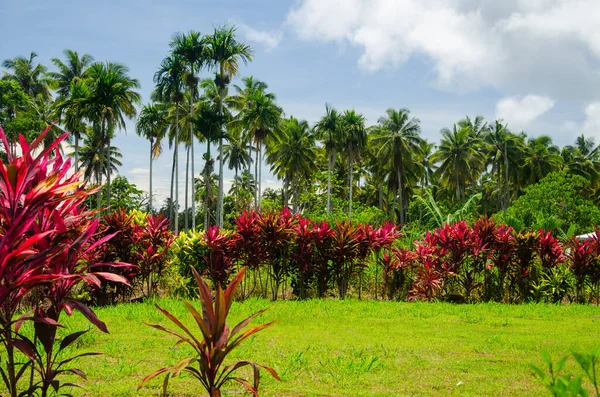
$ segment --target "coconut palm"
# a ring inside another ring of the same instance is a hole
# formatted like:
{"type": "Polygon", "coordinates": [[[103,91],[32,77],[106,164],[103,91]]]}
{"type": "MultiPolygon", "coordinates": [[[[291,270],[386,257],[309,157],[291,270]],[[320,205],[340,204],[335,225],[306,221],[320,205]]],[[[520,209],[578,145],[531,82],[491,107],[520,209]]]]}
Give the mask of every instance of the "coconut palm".
{"type": "MultiPolygon", "coordinates": [[[[238,179],[239,169],[249,169],[252,159],[251,155],[253,148],[246,138],[242,134],[240,129],[232,129],[228,135],[228,143],[223,146],[223,150],[221,154],[219,154],[227,164],[229,170],[234,170],[234,184],[238,179]]],[[[237,190],[235,190],[234,196],[237,202],[237,190]]]]}
{"type": "Polygon", "coordinates": [[[302,182],[310,179],[317,169],[316,164],[317,149],[315,145],[315,136],[306,121],[291,117],[283,121],[282,128],[281,139],[268,147],[268,153],[267,158],[269,163],[272,164],[271,169],[274,174],[283,177],[287,188],[291,184],[293,192],[293,212],[298,213],[299,193],[299,187],[302,182]]]}
{"type": "Polygon", "coordinates": [[[281,118],[284,111],[275,103],[275,95],[265,92],[261,89],[246,92],[247,96],[244,100],[245,106],[237,118],[232,124],[232,128],[244,128],[254,142],[256,148],[255,171],[255,176],[258,186],[255,198],[255,207],[260,206],[262,173],[260,165],[262,162],[262,149],[264,144],[272,140],[277,140],[281,129],[281,118]]]}
{"type": "Polygon", "coordinates": [[[432,162],[439,163],[439,167],[436,172],[445,186],[455,190],[457,201],[462,201],[465,196],[465,192],[468,184],[476,180],[485,162],[485,156],[481,149],[483,143],[482,139],[472,135],[470,129],[466,128],[458,128],[455,124],[453,130],[445,129],[441,129],[442,139],[437,151],[432,155],[432,162]]]}
{"type": "Polygon", "coordinates": [[[39,64],[35,65],[34,60],[37,56],[36,52],[31,52],[29,58],[20,56],[10,59],[3,60],[2,66],[13,73],[5,73],[4,79],[16,80],[27,95],[34,98],[40,94],[45,101],[51,98],[50,88],[51,80],[47,75],[47,70],[46,66],[39,64]]]}
{"type": "Polygon", "coordinates": [[[483,138],[489,129],[488,125],[485,121],[483,116],[477,116],[473,119],[468,116],[461,120],[457,123],[460,128],[464,128],[468,129],[471,135],[477,138],[483,138]]]}
{"type": "Polygon", "coordinates": [[[177,55],[173,54],[163,58],[160,66],[153,79],[155,84],[155,88],[152,95],[152,99],[165,103],[172,104],[173,122],[170,126],[169,141],[170,147],[174,147],[173,154],[173,164],[171,172],[171,179],[170,196],[171,202],[178,204],[168,207],[174,212],[170,214],[175,234],[178,234],[179,229],[177,209],[179,205],[179,163],[178,152],[180,137],[180,125],[179,121],[180,107],[183,97],[185,66],[181,57],[177,55]]]}
{"type": "Polygon", "coordinates": [[[324,145],[328,161],[327,200],[327,205],[326,212],[329,216],[331,209],[331,174],[335,159],[336,151],[339,147],[341,143],[341,136],[342,132],[341,125],[341,118],[337,110],[327,103],[326,108],[325,115],[318,121],[314,127],[320,140],[324,145]]]}
{"type": "Polygon", "coordinates": [[[418,160],[421,153],[420,122],[418,119],[410,117],[410,111],[406,109],[387,109],[387,116],[381,117],[378,122],[380,127],[373,142],[380,147],[377,157],[381,162],[392,165],[393,172],[397,182],[397,195],[400,214],[399,223],[405,223],[405,209],[404,200],[405,194],[404,181],[406,177],[405,173],[407,168],[412,168],[418,160]]]}
{"type": "Polygon", "coordinates": [[[367,135],[365,125],[365,117],[353,110],[347,110],[342,114],[341,122],[343,133],[343,140],[348,160],[349,190],[349,202],[348,217],[350,220],[352,216],[353,198],[353,192],[354,184],[353,182],[354,166],[355,161],[360,158],[361,152],[364,148],[367,142],[367,135]]]}
{"type": "MultiPolygon", "coordinates": [[[[236,31],[235,27],[226,25],[215,29],[212,35],[206,35],[205,40],[207,47],[207,59],[209,67],[215,71],[215,82],[220,98],[219,104],[221,114],[224,110],[224,102],[228,92],[228,87],[232,78],[239,75],[239,62],[247,63],[252,60],[252,49],[246,44],[238,41],[235,35],[236,31]]],[[[223,227],[223,156],[219,155],[219,180],[217,206],[217,223],[219,227],[223,227]]],[[[219,138],[219,153],[222,154],[223,148],[223,141],[224,133],[219,138]]]]}
{"type": "MultiPolygon", "coordinates": [[[[96,62],[89,67],[90,93],[84,104],[88,118],[100,126],[100,130],[105,137],[107,156],[106,154],[107,169],[112,171],[113,168],[111,164],[112,156],[107,155],[111,149],[111,136],[109,132],[118,129],[126,129],[125,119],[135,117],[137,113],[135,105],[139,103],[141,96],[137,91],[140,87],[139,80],[129,77],[129,69],[124,64],[109,62],[102,63],[96,62]]],[[[110,207],[110,190],[111,172],[107,172],[107,203],[110,207]]]]}
{"type": "MultiPolygon", "coordinates": [[[[190,96],[190,104],[189,108],[190,114],[190,120],[194,119],[193,113],[195,100],[198,94],[197,90],[198,80],[196,73],[206,64],[207,54],[206,42],[199,32],[191,30],[187,34],[177,33],[173,36],[170,44],[173,54],[180,56],[184,63],[187,69],[186,78],[186,82],[189,88],[190,96]]],[[[192,218],[192,228],[195,229],[195,183],[193,183],[194,175],[194,142],[193,123],[190,123],[189,137],[190,143],[192,184],[191,188],[192,206],[191,216],[192,218]]],[[[190,179],[186,178],[186,187],[190,179]]]]}
{"type": "Polygon", "coordinates": [[[162,150],[162,140],[166,135],[168,127],[168,110],[166,105],[158,103],[156,104],[151,103],[144,106],[141,111],[136,124],[136,131],[138,135],[148,139],[150,143],[149,178],[149,212],[153,213],[153,191],[152,187],[153,171],[153,160],[161,154],[162,150]]]}
{"type": "MultiPolygon", "coordinates": [[[[111,146],[107,152],[106,148],[106,133],[102,131],[100,125],[96,125],[88,128],[83,135],[83,143],[79,150],[79,158],[80,166],[84,171],[84,180],[91,181],[94,177],[98,187],[102,185],[103,176],[107,176],[112,172],[117,172],[117,167],[122,165],[119,159],[123,157],[117,146],[111,146]],[[109,162],[106,158],[107,153],[110,153],[111,158],[109,162]],[[109,166],[112,167],[109,173],[109,166]]],[[[101,205],[100,189],[97,192],[97,208],[100,209],[101,205]]],[[[113,133],[110,129],[108,133],[113,133]]]]}
{"type": "Polygon", "coordinates": [[[47,74],[53,81],[53,86],[56,90],[56,92],[60,98],[64,99],[70,96],[72,84],[84,79],[87,78],[88,68],[94,60],[92,56],[88,54],[84,54],[80,57],[78,52],[66,48],[63,52],[66,59],[64,62],[58,58],[51,58],[52,62],[59,72],[50,72],[47,74]]]}

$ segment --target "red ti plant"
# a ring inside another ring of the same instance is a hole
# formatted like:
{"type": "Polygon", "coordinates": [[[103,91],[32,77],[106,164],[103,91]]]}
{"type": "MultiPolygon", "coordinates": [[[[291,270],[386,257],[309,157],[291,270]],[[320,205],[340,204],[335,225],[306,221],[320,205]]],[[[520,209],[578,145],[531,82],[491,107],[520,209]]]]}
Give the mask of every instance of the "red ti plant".
{"type": "Polygon", "coordinates": [[[340,299],[344,299],[348,291],[349,282],[356,269],[357,266],[365,266],[358,262],[363,259],[365,252],[369,252],[364,248],[365,235],[356,227],[349,222],[337,223],[332,236],[331,259],[333,266],[333,270],[337,285],[340,299]]]}
{"type": "Polygon", "coordinates": [[[384,285],[387,292],[388,299],[392,299],[397,296],[406,283],[407,278],[406,271],[412,267],[415,259],[415,253],[405,248],[397,249],[393,248],[389,253],[384,253],[380,261],[384,269],[384,285]]]}
{"type": "Polygon", "coordinates": [[[226,364],[225,361],[232,351],[245,340],[260,331],[274,324],[274,321],[243,331],[253,319],[263,313],[266,309],[260,311],[242,321],[231,330],[227,323],[227,319],[236,291],[246,273],[244,267],[234,278],[224,292],[218,283],[214,298],[214,302],[209,287],[193,268],[192,271],[198,286],[201,309],[201,313],[188,302],[184,302],[199,329],[194,333],[171,313],[157,305],[157,309],[176,325],[178,330],[169,329],[157,324],[146,324],[156,329],[169,333],[178,339],[177,344],[187,344],[191,346],[195,355],[180,360],[175,366],[162,368],[145,377],[138,389],[142,388],[149,380],[166,373],[163,384],[163,396],[166,396],[169,379],[177,376],[182,372],[186,372],[194,378],[199,381],[210,397],[220,397],[222,387],[229,382],[234,381],[239,383],[251,392],[254,396],[258,396],[258,390],[260,378],[260,368],[264,369],[279,381],[278,373],[272,368],[250,361],[245,360],[226,364]],[[236,371],[243,367],[250,367],[253,372],[253,383],[236,375],[236,371]]]}
{"type": "Polygon", "coordinates": [[[227,285],[232,271],[232,267],[234,263],[234,255],[236,239],[235,232],[229,232],[220,230],[218,226],[211,226],[204,234],[201,243],[205,248],[204,265],[203,271],[206,272],[214,286],[219,285],[227,285]]]}
{"type": "Polygon", "coordinates": [[[314,255],[313,264],[317,287],[318,296],[322,298],[326,296],[330,282],[333,277],[331,262],[334,250],[334,231],[327,222],[324,221],[319,224],[314,224],[312,230],[312,236],[314,248],[314,255]]]}
{"type": "Polygon", "coordinates": [[[292,248],[290,255],[290,259],[295,265],[298,278],[295,284],[296,290],[296,294],[303,300],[307,296],[306,292],[309,283],[315,274],[315,269],[314,265],[316,258],[315,229],[312,222],[308,219],[304,218],[299,218],[297,223],[294,229],[295,243],[292,248]]]}
{"type": "Polygon", "coordinates": [[[415,258],[414,262],[415,272],[415,277],[410,294],[409,299],[416,300],[432,300],[436,299],[443,288],[445,280],[448,274],[446,270],[449,267],[443,262],[447,262],[443,258],[442,250],[435,245],[435,238],[427,232],[423,242],[415,244],[415,258]]]}
{"type": "MultiPolygon", "coordinates": [[[[367,237],[366,241],[369,243],[364,245],[368,250],[372,250],[375,257],[375,299],[377,299],[379,286],[379,255],[382,250],[390,249],[395,239],[401,238],[400,227],[386,221],[382,227],[371,231],[367,224],[363,229],[367,237]]],[[[386,268],[384,267],[384,273],[386,268]]]]}
{"type": "Polygon", "coordinates": [[[539,244],[537,248],[538,253],[543,270],[548,270],[558,265],[563,262],[565,258],[563,253],[562,246],[557,238],[553,237],[551,231],[545,232],[543,230],[539,230],[539,244]]]}
{"type": "Polygon", "coordinates": [[[590,274],[590,270],[595,267],[599,266],[598,261],[598,257],[596,251],[596,242],[594,239],[588,240],[580,240],[573,236],[567,243],[569,248],[566,255],[571,263],[571,269],[575,278],[576,294],[577,301],[583,303],[585,302],[585,295],[584,293],[586,280],[590,274]]]}
{"type": "Polygon", "coordinates": [[[168,230],[168,219],[161,215],[157,216],[151,215],[147,217],[145,224],[141,225],[135,225],[135,249],[134,263],[138,264],[141,277],[142,277],[142,284],[146,284],[146,296],[152,296],[156,290],[156,284],[160,278],[165,268],[168,258],[169,249],[176,237],[168,230]]]}
{"type": "MultiPolygon", "coordinates": [[[[44,132],[29,145],[21,135],[19,141],[21,155],[17,156],[1,128],[0,139],[4,145],[7,157],[7,163],[0,161],[0,339],[6,349],[6,369],[0,368],[0,373],[11,397],[18,396],[18,381],[32,361],[19,365],[15,361],[15,348],[36,362],[35,368],[42,376],[40,383],[30,385],[29,393],[40,387],[44,397],[51,383],[57,391],[59,385],[55,380],[56,375],[65,372],[81,374],[79,370],[59,368],[67,362],[58,363],[54,360],[50,360],[60,314],[63,310],[70,314],[73,309],[79,310],[93,323],[106,330],[104,326],[87,306],[71,298],[69,292],[78,281],[100,284],[100,278],[117,279],[114,275],[90,271],[92,267],[85,263],[80,263],[85,251],[93,249],[104,241],[93,243],[92,238],[97,226],[91,213],[81,211],[82,201],[94,191],[83,189],[79,180],[80,174],[69,176],[70,160],[64,161],[57,147],[66,138],[67,133],[34,156],[48,131],[44,132]],[[24,297],[34,290],[38,291],[37,299],[44,299],[44,304],[15,320],[14,315],[24,297]],[[24,320],[34,320],[35,334],[44,348],[42,353],[36,344],[18,333],[20,326],[24,320]]],[[[75,333],[63,339],[63,348],[67,345],[66,340],[75,339],[81,334],[75,333]]]]}
{"type": "MultiPolygon", "coordinates": [[[[266,261],[266,254],[264,245],[262,244],[258,222],[260,218],[260,214],[256,210],[252,211],[244,210],[235,222],[236,226],[236,231],[238,238],[236,242],[236,257],[243,266],[253,270],[253,283],[254,287],[258,284],[257,275],[261,265],[266,261]]],[[[253,291],[248,291],[246,279],[241,285],[241,293],[244,297],[249,295],[253,291]]]]}

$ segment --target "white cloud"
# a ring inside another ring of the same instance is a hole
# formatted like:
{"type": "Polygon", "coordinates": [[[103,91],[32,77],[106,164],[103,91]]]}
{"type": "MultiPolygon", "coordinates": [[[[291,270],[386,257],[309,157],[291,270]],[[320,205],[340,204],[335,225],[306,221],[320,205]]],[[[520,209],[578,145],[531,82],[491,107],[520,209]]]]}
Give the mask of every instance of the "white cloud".
{"type": "Polygon", "coordinates": [[[441,88],[460,91],[489,87],[512,93],[535,92],[557,98],[596,98],[600,90],[600,24],[596,23],[600,11],[600,0],[505,0],[498,2],[479,0],[300,0],[287,16],[287,22],[301,39],[323,42],[348,43],[360,49],[359,65],[369,71],[398,66],[411,58],[429,63],[435,72],[436,82],[441,88]]]}
{"type": "Polygon", "coordinates": [[[129,174],[134,175],[149,175],[149,169],[147,168],[134,168],[129,171],[129,174]]]}
{"type": "Polygon", "coordinates": [[[282,39],[282,32],[268,31],[260,31],[253,28],[249,26],[242,24],[238,26],[240,31],[248,41],[254,42],[263,45],[267,51],[271,51],[278,46],[282,39]]]}
{"type": "Polygon", "coordinates": [[[502,119],[513,129],[518,130],[524,128],[540,116],[550,110],[554,105],[554,101],[548,97],[533,95],[529,95],[522,97],[515,96],[503,98],[496,103],[496,119],[502,119]]]}
{"type": "Polygon", "coordinates": [[[582,122],[577,122],[570,120],[564,122],[561,129],[564,132],[573,136],[577,136],[583,134],[587,137],[594,137],[597,142],[600,138],[600,102],[592,102],[587,105],[584,111],[585,117],[582,122]]]}

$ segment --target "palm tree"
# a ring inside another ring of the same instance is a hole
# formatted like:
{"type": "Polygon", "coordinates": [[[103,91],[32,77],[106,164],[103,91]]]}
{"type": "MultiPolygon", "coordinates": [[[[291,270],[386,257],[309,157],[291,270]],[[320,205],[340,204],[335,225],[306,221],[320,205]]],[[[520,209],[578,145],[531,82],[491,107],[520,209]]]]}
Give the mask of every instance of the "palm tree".
{"type": "Polygon", "coordinates": [[[547,136],[541,136],[536,138],[530,138],[524,151],[524,159],[521,171],[523,176],[524,184],[532,184],[538,182],[548,174],[559,169],[562,164],[562,159],[558,147],[552,144],[552,139],[547,136]]]}
{"type": "Polygon", "coordinates": [[[286,186],[292,185],[294,199],[293,200],[293,209],[294,213],[298,213],[299,193],[299,187],[302,181],[309,180],[313,173],[317,171],[316,162],[317,149],[315,145],[315,137],[308,124],[305,120],[301,121],[293,117],[283,121],[281,139],[268,148],[268,161],[272,164],[271,168],[275,175],[283,176],[286,186]]]}
{"type": "Polygon", "coordinates": [[[239,197],[241,192],[246,192],[253,197],[257,196],[256,195],[256,182],[252,173],[246,169],[242,171],[242,173],[234,179],[232,186],[229,193],[234,195],[235,197],[239,197]]]}
{"type": "Polygon", "coordinates": [[[12,74],[5,73],[5,78],[11,80],[17,81],[22,88],[30,97],[34,98],[40,94],[44,100],[48,100],[51,98],[50,89],[51,78],[50,80],[47,75],[47,68],[41,64],[34,65],[34,60],[37,56],[36,52],[31,52],[29,58],[20,56],[10,59],[3,60],[2,66],[12,72],[12,74]]]}
{"type": "Polygon", "coordinates": [[[440,164],[436,172],[446,186],[453,188],[456,192],[456,198],[459,202],[464,199],[467,186],[469,182],[475,181],[485,162],[485,156],[481,149],[483,142],[481,139],[472,135],[470,129],[464,128],[457,129],[455,124],[453,130],[445,129],[441,129],[442,139],[437,151],[432,157],[432,161],[440,164]]]}
{"type": "Polygon", "coordinates": [[[49,72],[48,75],[53,81],[53,85],[56,89],[58,96],[56,105],[57,113],[60,122],[64,125],[66,130],[70,132],[69,141],[74,137],[75,145],[74,151],[75,157],[75,171],[78,172],[78,159],[79,143],[82,133],[86,127],[83,120],[85,116],[82,109],[81,102],[85,100],[89,94],[88,86],[85,80],[88,76],[88,67],[93,62],[93,58],[90,54],[85,54],[80,57],[77,51],[68,49],[63,52],[67,61],[64,62],[57,58],[52,58],[52,62],[58,70],[58,72],[49,72]]]}
{"type": "MultiPolygon", "coordinates": [[[[194,31],[190,31],[186,34],[178,33],[174,35],[170,44],[173,54],[180,56],[187,68],[186,82],[189,88],[190,96],[190,120],[193,120],[194,103],[197,93],[198,78],[196,74],[206,62],[207,56],[206,42],[201,36],[199,32],[194,31]]],[[[191,164],[192,184],[191,188],[192,204],[192,228],[195,229],[195,183],[193,183],[194,175],[194,142],[193,123],[190,123],[190,128],[189,135],[191,155],[191,164]]],[[[186,187],[188,183],[188,178],[186,178],[186,187]]]]}
{"type": "Polygon", "coordinates": [[[143,107],[140,113],[136,126],[136,130],[137,134],[149,140],[150,145],[149,185],[149,212],[153,213],[153,191],[152,187],[153,171],[153,160],[161,154],[162,150],[162,139],[165,137],[168,127],[167,109],[165,104],[154,104],[150,103],[143,107]]]}
{"type": "MultiPolygon", "coordinates": [[[[85,103],[85,107],[88,118],[100,126],[102,134],[104,135],[106,144],[105,149],[107,151],[106,160],[108,162],[107,169],[112,171],[111,158],[108,153],[111,149],[111,132],[116,128],[126,130],[125,119],[135,117],[137,113],[135,105],[140,102],[140,95],[136,90],[140,88],[139,80],[129,77],[129,69],[123,64],[110,62],[102,63],[96,62],[89,67],[90,87],[90,94],[85,103]]],[[[110,207],[110,190],[111,172],[107,173],[107,203],[110,207]]]]}
{"type": "MultiPolygon", "coordinates": [[[[252,60],[252,50],[248,45],[238,41],[235,35],[236,29],[231,26],[222,26],[214,30],[213,34],[205,37],[205,41],[207,46],[207,58],[209,66],[215,71],[215,82],[220,98],[220,113],[223,113],[224,102],[228,92],[228,86],[232,78],[239,75],[239,61],[246,63],[252,60]]],[[[217,223],[219,227],[223,227],[223,156],[219,155],[219,179],[217,209],[217,223]]],[[[219,138],[219,153],[222,154],[224,133],[219,138]]]]}
{"type": "Polygon", "coordinates": [[[367,141],[367,137],[365,125],[365,117],[353,110],[347,110],[343,113],[341,121],[344,135],[344,142],[348,157],[349,191],[349,202],[348,217],[350,220],[352,216],[353,198],[353,190],[354,186],[353,181],[354,167],[354,163],[356,159],[360,158],[361,152],[364,148],[367,141]]]}
{"type": "Polygon", "coordinates": [[[410,111],[406,109],[395,110],[394,108],[386,110],[387,116],[381,117],[378,122],[381,128],[374,141],[380,147],[377,157],[381,162],[393,165],[393,171],[396,177],[398,190],[397,194],[400,213],[399,223],[405,223],[404,200],[405,192],[404,186],[405,172],[406,168],[412,168],[421,153],[420,122],[418,119],[410,117],[410,111]]]}
{"type": "Polygon", "coordinates": [[[460,128],[464,128],[468,129],[470,134],[474,137],[479,138],[483,138],[486,133],[488,132],[489,128],[487,124],[484,120],[484,116],[476,116],[473,120],[468,116],[463,119],[457,123],[460,128]]]}
{"type": "MultiPolygon", "coordinates": [[[[84,171],[84,177],[85,181],[91,181],[94,176],[97,186],[101,186],[103,177],[117,171],[117,167],[122,165],[119,159],[122,158],[122,155],[117,147],[111,146],[107,152],[106,148],[106,135],[97,123],[94,127],[89,127],[83,135],[83,143],[79,150],[79,158],[80,166],[84,171]],[[109,162],[106,158],[107,153],[110,153],[111,158],[109,162]],[[109,165],[111,168],[109,173],[109,165]]],[[[100,189],[97,192],[97,208],[100,209],[101,205],[100,189]]]]}
{"type": "Polygon", "coordinates": [[[64,131],[55,124],[54,123],[57,117],[57,113],[55,103],[50,99],[46,99],[41,95],[37,95],[35,98],[28,97],[28,105],[29,109],[43,125],[43,129],[49,128],[48,132],[44,137],[43,146],[47,147],[53,143],[64,131]]]}
{"type": "MultiPolygon", "coordinates": [[[[503,209],[508,207],[510,198],[509,187],[509,167],[510,159],[516,160],[515,158],[520,154],[522,145],[523,138],[512,133],[507,127],[507,125],[503,125],[501,120],[496,120],[484,137],[487,147],[487,154],[492,167],[492,174],[496,174],[496,179],[499,198],[499,207],[503,209]],[[501,186],[502,172],[504,175],[504,192],[501,186]]],[[[514,164],[519,164],[515,160],[514,164]]]]}
{"type": "Polygon", "coordinates": [[[58,70],[58,72],[50,72],[47,74],[53,81],[53,85],[60,98],[64,99],[70,96],[71,89],[71,85],[88,77],[88,68],[94,60],[92,56],[88,54],[84,54],[80,57],[77,51],[67,49],[62,52],[66,59],[66,63],[57,58],[52,58],[52,62],[58,70]]]}
{"type": "Polygon", "coordinates": [[[329,216],[331,209],[331,174],[335,159],[336,151],[340,145],[342,132],[341,125],[341,118],[337,110],[330,105],[326,103],[326,111],[324,116],[318,121],[314,127],[318,135],[319,139],[323,142],[328,160],[327,202],[326,214],[329,216]]]}
{"type": "Polygon", "coordinates": [[[173,165],[171,174],[170,203],[177,203],[168,207],[173,211],[170,215],[175,233],[178,234],[179,230],[178,216],[179,198],[179,167],[178,150],[180,138],[180,129],[179,116],[180,104],[183,99],[184,78],[185,72],[185,66],[181,57],[177,55],[169,55],[161,61],[161,64],[153,79],[156,86],[152,96],[153,99],[164,103],[173,104],[174,114],[174,122],[170,125],[169,143],[170,147],[174,145],[173,158],[173,165]]]}
{"type": "MultiPolygon", "coordinates": [[[[223,157],[223,161],[227,162],[228,170],[234,170],[234,184],[238,179],[239,169],[248,169],[252,161],[251,154],[253,147],[242,134],[240,129],[232,129],[228,136],[228,144],[223,145],[223,152],[218,156],[223,157]]],[[[234,196],[237,202],[237,195],[238,191],[236,190],[234,196]]]]}
{"type": "Polygon", "coordinates": [[[245,100],[245,107],[240,113],[239,117],[233,124],[234,128],[244,128],[255,143],[256,150],[255,171],[255,178],[258,184],[257,193],[255,197],[255,206],[260,207],[261,191],[261,184],[262,174],[260,165],[262,162],[262,149],[263,145],[271,140],[277,140],[281,129],[281,119],[283,111],[275,102],[275,96],[262,90],[253,90],[245,100]]]}

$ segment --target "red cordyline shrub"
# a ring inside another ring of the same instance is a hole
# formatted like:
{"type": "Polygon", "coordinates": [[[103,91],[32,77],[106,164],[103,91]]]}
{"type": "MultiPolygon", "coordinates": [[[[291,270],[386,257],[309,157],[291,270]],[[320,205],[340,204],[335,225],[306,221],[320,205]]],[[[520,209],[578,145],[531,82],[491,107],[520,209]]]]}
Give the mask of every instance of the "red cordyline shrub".
{"type": "MultiPolygon", "coordinates": [[[[41,377],[41,381],[29,384],[28,394],[40,389],[43,397],[59,373],[70,372],[83,376],[81,371],[74,369],[59,368],[69,360],[57,363],[53,350],[60,313],[64,311],[70,315],[75,308],[102,330],[107,331],[105,326],[88,307],[71,297],[70,293],[74,286],[82,281],[92,284],[100,284],[100,279],[124,281],[114,274],[94,271],[99,265],[85,261],[86,254],[113,236],[97,241],[94,236],[98,225],[91,212],[82,211],[81,207],[85,197],[93,192],[82,187],[79,181],[80,174],[68,176],[70,161],[64,161],[58,147],[68,134],[63,135],[45,149],[39,150],[48,129],[30,144],[20,135],[19,140],[20,155],[16,155],[16,146],[11,145],[0,127],[0,137],[6,152],[7,163],[0,161],[0,339],[6,349],[7,369],[0,369],[9,394],[13,397],[18,395],[18,382],[26,367],[32,364],[41,377]],[[34,289],[39,291],[38,298],[44,299],[43,304],[15,320],[14,315],[25,296],[34,289]],[[19,333],[20,325],[24,320],[33,320],[35,324],[35,334],[44,349],[40,350],[33,342],[19,333]],[[19,364],[15,363],[15,348],[27,355],[32,361],[19,364]]],[[[82,333],[75,333],[66,337],[60,349],[76,340],[82,333]]]]}
{"type": "Polygon", "coordinates": [[[261,241],[260,231],[258,222],[260,218],[260,214],[256,211],[250,211],[244,210],[237,220],[235,221],[236,227],[235,229],[238,236],[237,247],[237,254],[243,265],[253,270],[257,270],[262,263],[266,260],[265,248],[261,241]]]}
{"type": "Polygon", "coordinates": [[[574,236],[567,242],[568,248],[566,255],[570,262],[572,271],[575,278],[576,296],[578,302],[585,302],[584,291],[586,281],[593,273],[593,269],[599,267],[598,248],[597,239],[583,240],[579,240],[574,236]]]}
{"type": "Polygon", "coordinates": [[[545,232],[543,230],[539,230],[539,238],[538,253],[543,269],[548,270],[562,263],[565,258],[563,252],[562,246],[557,238],[553,237],[551,231],[545,232]]]}

